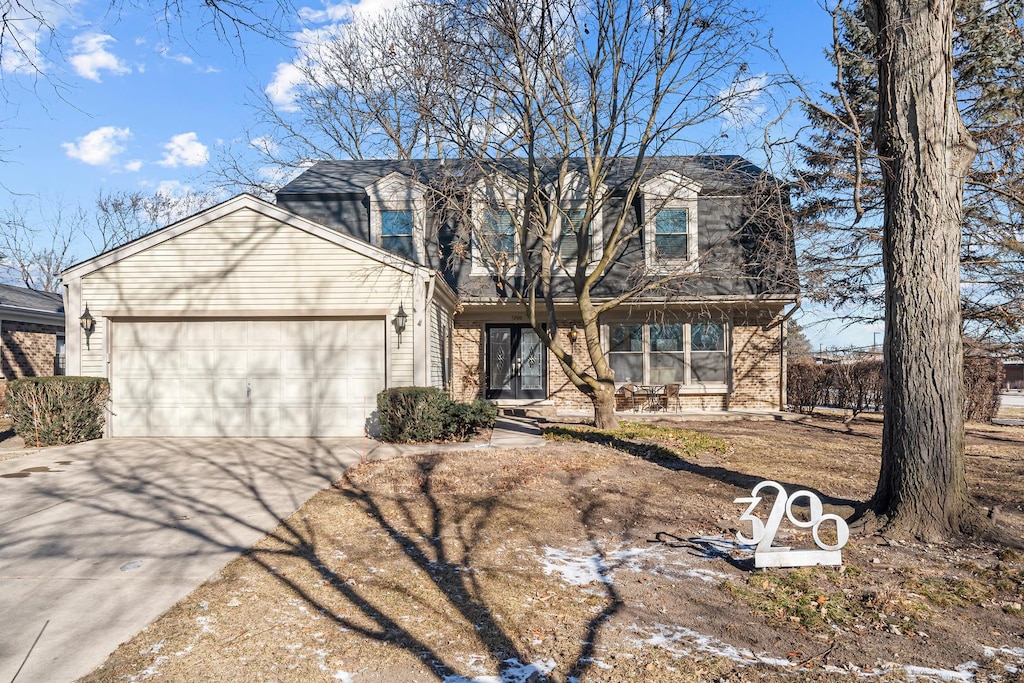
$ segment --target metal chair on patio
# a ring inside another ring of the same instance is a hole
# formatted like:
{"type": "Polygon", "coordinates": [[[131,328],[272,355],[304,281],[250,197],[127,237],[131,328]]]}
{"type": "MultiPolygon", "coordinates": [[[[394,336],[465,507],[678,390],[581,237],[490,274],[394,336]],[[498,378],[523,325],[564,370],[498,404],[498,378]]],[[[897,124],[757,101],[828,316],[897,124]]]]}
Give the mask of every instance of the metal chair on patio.
{"type": "Polygon", "coordinates": [[[665,385],[664,395],[665,399],[665,409],[668,410],[671,402],[674,398],[675,405],[674,412],[678,412],[681,408],[680,399],[680,384],[675,383],[665,385]]]}
{"type": "Polygon", "coordinates": [[[615,393],[617,398],[616,402],[618,405],[618,397],[622,397],[625,404],[627,398],[633,412],[637,412],[637,396],[638,390],[635,384],[631,383],[626,383],[620,387],[615,393]]]}

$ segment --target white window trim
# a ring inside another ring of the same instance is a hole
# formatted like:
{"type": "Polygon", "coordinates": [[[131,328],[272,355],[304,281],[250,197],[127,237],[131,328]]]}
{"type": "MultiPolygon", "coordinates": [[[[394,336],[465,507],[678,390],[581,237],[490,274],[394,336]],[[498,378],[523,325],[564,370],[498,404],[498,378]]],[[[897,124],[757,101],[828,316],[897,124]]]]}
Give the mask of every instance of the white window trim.
{"type": "Polygon", "coordinates": [[[668,171],[649,180],[641,186],[644,197],[644,249],[645,261],[648,267],[657,271],[668,272],[682,268],[684,272],[697,272],[699,252],[698,245],[698,194],[702,185],[674,171],[668,171]],[[687,213],[687,259],[658,259],[656,255],[655,224],[657,214],[664,209],[685,209],[687,213]]]}
{"type": "MultiPolygon", "coordinates": [[[[731,322],[727,320],[690,320],[685,322],[681,321],[670,321],[683,325],[683,337],[685,364],[685,381],[680,382],[680,394],[727,393],[731,382],[733,357],[731,342],[731,322]],[[702,382],[696,383],[692,381],[692,354],[691,325],[704,323],[720,324],[723,330],[724,353],[726,357],[726,367],[725,380],[718,382],[702,382]]],[[[611,340],[610,325],[642,325],[642,379],[630,378],[629,383],[640,385],[653,383],[649,381],[651,372],[650,363],[652,351],[651,347],[650,326],[659,323],[624,320],[611,320],[601,325],[602,347],[606,356],[610,353],[611,340]]],[[[626,379],[615,377],[615,384],[617,388],[627,383],[626,379]]]]}
{"type": "Polygon", "coordinates": [[[501,174],[496,174],[494,178],[479,180],[473,188],[470,208],[472,225],[470,240],[471,264],[470,276],[491,276],[499,274],[506,277],[512,276],[521,272],[519,236],[517,226],[523,223],[523,193],[512,180],[501,174]],[[481,219],[487,211],[509,212],[512,217],[513,233],[515,237],[514,252],[509,264],[500,274],[497,265],[486,259],[480,237],[483,230],[481,219]]]}
{"type": "Polygon", "coordinates": [[[387,211],[411,211],[413,219],[413,246],[416,262],[422,264],[426,262],[425,241],[427,222],[426,188],[416,181],[397,172],[393,172],[365,188],[370,201],[370,241],[373,246],[383,247],[382,224],[382,212],[387,211]]]}
{"type": "MultiPolygon", "coordinates": [[[[576,172],[572,172],[566,175],[560,193],[554,183],[547,185],[546,190],[551,198],[551,210],[555,216],[555,223],[552,233],[553,246],[552,244],[553,261],[560,271],[571,277],[573,270],[563,263],[559,266],[563,216],[565,211],[585,210],[588,202],[589,182],[588,177],[576,172]]],[[[608,189],[603,183],[598,190],[598,194],[593,200],[594,215],[591,224],[590,254],[587,270],[589,275],[603,256],[603,205],[606,198],[608,189]]]]}

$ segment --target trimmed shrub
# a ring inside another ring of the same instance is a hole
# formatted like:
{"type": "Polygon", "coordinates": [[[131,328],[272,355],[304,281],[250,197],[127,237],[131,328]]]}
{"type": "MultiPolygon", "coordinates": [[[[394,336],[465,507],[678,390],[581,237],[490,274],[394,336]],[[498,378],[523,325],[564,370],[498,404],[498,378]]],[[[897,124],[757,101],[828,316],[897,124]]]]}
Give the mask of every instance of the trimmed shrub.
{"type": "Polygon", "coordinates": [[[18,379],[7,382],[6,400],[14,431],[28,445],[64,445],[95,439],[102,436],[105,406],[109,395],[109,386],[106,379],[93,377],[56,376],[18,379]]]}
{"type": "Polygon", "coordinates": [[[451,402],[446,417],[446,430],[449,438],[457,440],[466,440],[480,429],[492,427],[498,412],[497,407],[481,399],[477,399],[470,403],[451,402]]]}
{"type": "Polygon", "coordinates": [[[447,394],[435,387],[398,387],[381,391],[376,398],[382,440],[395,443],[446,441],[455,439],[464,440],[481,428],[492,426],[497,414],[497,408],[479,399],[470,404],[453,402],[447,394]]]}
{"type": "Polygon", "coordinates": [[[1002,361],[996,358],[987,356],[966,356],[964,364],[965,411],[965,419],[972,421],[990,421],[997,415],[1000,405],[1000,395],[1005,373],[1002,361]]]}

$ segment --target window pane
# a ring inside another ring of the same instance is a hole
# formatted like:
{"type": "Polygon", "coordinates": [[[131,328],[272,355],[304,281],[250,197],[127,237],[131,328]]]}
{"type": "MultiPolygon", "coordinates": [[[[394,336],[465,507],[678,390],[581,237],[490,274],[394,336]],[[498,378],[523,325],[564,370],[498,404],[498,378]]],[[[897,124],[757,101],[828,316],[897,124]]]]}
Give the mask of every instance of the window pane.
{"type": "Polygon", "coordinates": [[[660,353],[656,352],[651,354],[650,368],[652,384],[684,383],[685,379],[685,355],[681,353],[660,353]]]}
{"type": "Polygon", "coordinates": [[[724,334],[724,328],[722,324],[708,323],[699,323],[691,325],[691,349],[694,351],[725,351],[724,334]]]}
{"type": "MultiPolygon", "coordinates": [[[[569,267],[576,263],[578,251],[578,235],[582,225],[585,214],[584,210],[573,209],[564,211],[561,220],[561,232],[559,244],[559,254],[564,266],[569,267]]],[[[587,261],[589,262],[589,238],[587,243],[587,261]]],[[[587,237],[592,233],[588,224],[587,237]]]]}
{"type": "Polygon", "coordinates": [[[691,354],[691,376],[692,382],[707,382],[724,383],[727,378],[727,354],[720,352],[696,352],[691,354]]]}
{"type": "Polygon", "coordinates": [[[683,343],[683,324],[670,324],[668,325],[652,325],[650,329],[651,339],[651,350],[655,352],[681,352],[684,350],[683,343]]]}
{"type": "Polygon", "coordinates": [[[495,256],[499,254],[503,254],[508,257],[512,257],[515,253],[515,232],[510,215],[504,211],[489,210],[484,213],[482,226],[483,238],[486,242],[489,252],[484,255],[495,256]]]}
{"type": "Polygon", "coordinates": [[[655,216],[655,258],[678,259],[688,259],[688,246],[687,213],[685,209],[664,209],[655,216]]]}
{"type": "Polygon", "coordinates": [[[617,382],[624,382],[643,383],[643,353],[609,353],[609,363],[614,372],[614,377],[617,382]]]}
{"type": "Polygon", "coordinates": [[[610,352],[642,352],[642,325],[626,325],[618,324],[609,326],[610,338],[610,352]]]}
{"type": "Polygon", "coordinates": [[[413,240],[412,236],[392,236],[384,235],[382,238],[382,247],[387,251],[411,260],[415,260],[415,254],[413,240]]]}
{"type": "Polygon", "coordinates": [[[382,236],[412,236],[413,232],[413,215],[411,210],[406,210],[402,211],[381,211],[382,227],[382,236]]]}

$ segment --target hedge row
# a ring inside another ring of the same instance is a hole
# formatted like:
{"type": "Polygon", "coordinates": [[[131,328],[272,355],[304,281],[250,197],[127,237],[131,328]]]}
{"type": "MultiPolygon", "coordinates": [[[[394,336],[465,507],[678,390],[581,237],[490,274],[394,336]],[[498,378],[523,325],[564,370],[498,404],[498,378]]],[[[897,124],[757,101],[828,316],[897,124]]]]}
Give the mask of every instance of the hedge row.
{"type": "Polygon", "coordinates": [[[398,387],[381,391],[376,398],[382,440],[395,443],[465,440],[479,429],[493,426],[497,413],[497,408],[480,399],[468,404],[452,401],[448,395],[439,389],[431,387],[398,387]]]}
{"type": "MultiPolygon", "coordinates": [[[[881,410],[882,404],[883,375],[881,361],[864,361],[850,364],[818,364],[794,361],[788,365],[787,390],[789,404],[799,412],[809,413],[816,407],[832,407],[850,410],[854,416],[870,408],[881,410]]],[[[998,412],[1003,373],[1002,363],[997,359],[988,357],[967,356],[964,363],[966,404],[965,418],[974,421],[990,421],[998,412]]]]}
{"type": "Polygon", "coordinates": [[[93,377],[55,376],[18,379],[7,382],[6,403],[15,433],[23,439],[26,445],[46,446],[71,444],[102,437],[105,405],[109,394],[109,386],[106,379],[93,377]]]}

